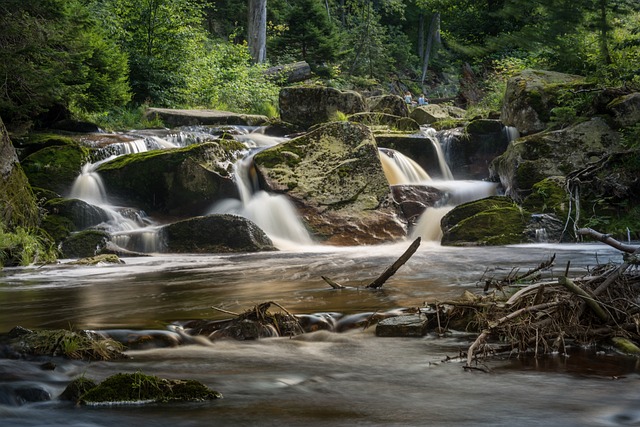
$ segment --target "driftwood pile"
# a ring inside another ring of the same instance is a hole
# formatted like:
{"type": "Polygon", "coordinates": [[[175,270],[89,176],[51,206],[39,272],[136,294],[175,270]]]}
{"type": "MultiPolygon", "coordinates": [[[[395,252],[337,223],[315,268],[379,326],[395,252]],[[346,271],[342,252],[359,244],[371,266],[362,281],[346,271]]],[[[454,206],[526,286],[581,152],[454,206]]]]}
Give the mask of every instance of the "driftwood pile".
{"type": "Polygon", "coordinates": [[[624,252],[624,262],[620,265],[600,265],[590,271],[585,277],[571,279],[567,277],[568,265],[563,276],[548,280],[541,280],[539,273],[552,266],[554,258],[521,275],[513,274],[501,280],[489,279],[485,281],[485,295],[479,296],[468,293],[462,299],[435,304],[439,310],[445,305],[449,324],[466,324],[466,329],[480,331],[479,335],[467,350],[465,368],[473,369],[480,358],[506,352],[537,355],[556,352],[563,353],[570,344],[581,345],[608,344],[625,352],[639,354],[640,350],[635,343],[640,343],[640,274],[636,266],[640,263],[640,248],[625,245],[607,236],[590,229],[580,229],[578,234],[590,236],[624,252]]]}

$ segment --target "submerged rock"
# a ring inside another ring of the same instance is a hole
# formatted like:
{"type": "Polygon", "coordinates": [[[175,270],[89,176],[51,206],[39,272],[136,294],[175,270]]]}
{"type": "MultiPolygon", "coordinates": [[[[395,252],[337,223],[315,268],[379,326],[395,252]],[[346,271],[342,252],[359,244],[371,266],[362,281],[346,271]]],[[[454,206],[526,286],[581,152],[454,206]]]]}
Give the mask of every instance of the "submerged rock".
{"type": "Polygon", "coordinates": [[[245,218],[233,215],[223,214],[225,215],[210,215],[191,218],[164,226],[160,231],[163,241],[165,251],[171,253],[212,253],[271,251],[276,250],[268,236],[253,222],[245,218]]]}
{"type": "Polygon", "coordinates": [[[370,244],[393,240],[405,235],[405,226],[400,221],[390,196],[389,184],[384,174],[378,155],[378,150],[372,133],[366,126],[344,122],[335,122],[320,127],[309,133],[258,153],[254,160],[260,183],[264,190],[287,194],[301,213],[303,221],[314,237],[331,244],[370,244]]]}
{"type": "MultiPolygon", "coordinates": [[[[222,394],[212,390],[197,380],[182,380],[166,379],[137,372],[132,374],[122,373],[113,375],[107,378],[95,387],[91,388],[80,396],[79,402],[86,405],[118,405],[151,403],[184,402],[197,402],[222,398],[222,394]]],[[[72,383],[70,387],[76,387],[72,383]]],[[[74,395],[70,391],[68,395],[74,395]]]]}

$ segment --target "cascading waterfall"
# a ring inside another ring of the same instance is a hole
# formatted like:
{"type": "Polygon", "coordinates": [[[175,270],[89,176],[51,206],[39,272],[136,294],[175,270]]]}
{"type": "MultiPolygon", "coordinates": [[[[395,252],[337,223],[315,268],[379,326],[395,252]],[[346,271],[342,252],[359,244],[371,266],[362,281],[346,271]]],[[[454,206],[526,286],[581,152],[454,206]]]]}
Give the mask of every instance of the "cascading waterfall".
{"type": "Polygon", "coordinates": [[[209,214],[233,214],[245,217],[256,223],[272,240],[275,246],[282,249],[300,245],[312,245],[313,241],[300,219],[292,203],[283,195],[271,194],[259,189],[256,173],[253,164],[253,156],[262,149],[276,145],[286,140],[286,138],[277,138],[265,136],[261,133],[255,132],[236,137],[251,147],[259,147],[253,149],[250,154],[234,165],[235,175],[235,181],[242,200],[228,199],[217,202],[210,210],[209,214]]]}
{"type": "Polygon", "coordinates": [[[383,169],[390,185],[423,185],[441,190],[445,195],[438,205],[426,209],[420,217],[412,232],[412,238],[420,237],[424,240],[431,241],[440,241],[442,235],[440,224],[442,217],[457,205],[490,196],[496,194],[496,183],[480,181],[458,180],[454,179],[435,131],[431,128],[422,129],[422,134],[430,140],[438,157],[439,168],[443,179],[439,180],[434,180],[430,178],[428,173],[418,164],[395,150],[383,148],[379,149],[383,169]]]}

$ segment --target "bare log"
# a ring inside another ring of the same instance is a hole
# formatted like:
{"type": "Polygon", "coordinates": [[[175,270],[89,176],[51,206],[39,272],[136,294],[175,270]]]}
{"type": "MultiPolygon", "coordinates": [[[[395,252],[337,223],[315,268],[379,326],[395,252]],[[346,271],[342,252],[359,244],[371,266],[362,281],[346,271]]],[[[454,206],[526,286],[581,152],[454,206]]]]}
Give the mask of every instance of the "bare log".
{"type": "Polygon", "coordinates": [[[346,289],[346,287],[345,286],[340,284],[325,276],[321,276],[322,279],[327,283],[334,289],[346,289]]]}
{"type": "Polygon", "coordinates": [[[418,237],[401,256],[376,279],[367,285],[366,288],[380,288],[390,277],[394,275],[397,270],[409,260],[411,256],[415,253],[419,246],[421,241],[421,237],[418,237]]]}

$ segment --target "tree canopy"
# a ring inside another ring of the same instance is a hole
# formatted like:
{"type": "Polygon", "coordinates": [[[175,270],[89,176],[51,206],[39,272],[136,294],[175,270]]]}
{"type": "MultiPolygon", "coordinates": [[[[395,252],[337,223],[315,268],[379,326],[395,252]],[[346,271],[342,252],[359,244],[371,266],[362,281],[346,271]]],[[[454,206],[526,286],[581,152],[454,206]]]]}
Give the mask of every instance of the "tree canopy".
{"type": "Polygon", "coordinates": [[[142,105],[221,108],[254,112],[272,111],[277,100],[278,83],[264,76],[263,67],[305,60],[325,83],[343,87],[425,91],[432,96],[456,93],[462,66],[473,69],[489,93],[499,79],[518,69],[533,67],[584,75],[603,83],[640,86],[640,4],[633,0],[301,0],[268,0],[266,22],[266,55],[252,58],[249,52],[251,32],[255,32],[249,19],[248,2],[239,0],[4,0],[0,5],[0,71],[2,76],[0,114],[7,123],[34,121],[41,114],[57,106],[89,114],[101,114],[121,107],[142,105]]]}

